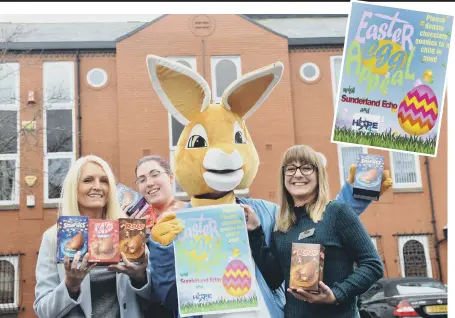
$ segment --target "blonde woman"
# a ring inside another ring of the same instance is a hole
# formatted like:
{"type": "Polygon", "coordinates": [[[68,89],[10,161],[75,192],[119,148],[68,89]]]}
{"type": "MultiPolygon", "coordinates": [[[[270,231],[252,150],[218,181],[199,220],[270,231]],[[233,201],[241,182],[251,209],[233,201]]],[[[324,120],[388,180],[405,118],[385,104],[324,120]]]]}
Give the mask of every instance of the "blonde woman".
{"type": "MultiPolygon", "coordinates": [[[[36,280],[34,310],[40,318],[77,317],[94,317],[127,318],[142,317],[138,301],[138,294],[147,297],[150,286],[146,272],[147,258],[139,265],[124,260],[124,265],[112,265],[108,267],[95,267],[96,263],[89,265],[87,253],[81,260],[81,254],[76,254],[72,263],[66,255],[63,265],[56,262],[56,247],[57,229],[55,224],[46,231],[43,235],[36,268],[36,280]]],[[[79,158],[71,167],[63,183],[59,216],[86,216],[93,219],[109,219],[114,220],[123,216],[117,197],[115,178],[109,166],[105,161],[98,157],[92,155],[79,158]]]]}
{"type": "Polygon", "coordinates": [[[281,201],[269,248],[265,242],[264,233],[258,218],[252,209],[247,211],[247,222],[251,247],[254,259],[268,285],[272,290],[281,286],[284,280],[287,292],[284,317],[317,317],[348,318],[357,317],[356,297],[366,291],[376,281],[383,276],[383,266],[379,256],[359,218],[347,204],[329,200],[329,189],[327,173],[320,157],[311,147],[300,145],[290,148],[284,155],[281,168],[279,192],[281,201]],[[295,290],[289,288],[290,268],[292,242],[322,244],[325,248],[324,282],[319,282],[321,292],[317,295],[307,292],[299,288],[295,290]],[[354,261],[359,267],[354,271],[354,261]]]}

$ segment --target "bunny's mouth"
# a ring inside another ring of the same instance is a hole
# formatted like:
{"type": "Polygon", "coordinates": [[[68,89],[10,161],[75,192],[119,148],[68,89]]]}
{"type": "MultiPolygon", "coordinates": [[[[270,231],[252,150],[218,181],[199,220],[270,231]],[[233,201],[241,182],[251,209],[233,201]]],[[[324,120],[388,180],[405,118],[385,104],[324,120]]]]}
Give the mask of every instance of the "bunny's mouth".
{"type": "Polygon", "coordinates": [[[244,174],[243,168],[244,166],[243,160],[241,154],[236,150],[229,154],[218,148],[210,148],[205,155],[203,163],[203,178],[208,186],[216,191],[223,192],[233,191],[242,181],[244,174]]]}
{"type": "Polygon", "coordinates": [[[233,170],[230,169],[220,170],[207,169],[206,171],[211,173],[218,174],[223,174],[221,175],[229,174],[242,169],[241,166],[239,169],[233,170]]]}
{"type": "Polygon", "coordinates": [[[240,169],[233,170],[229,169],[219,170],[208,169],[204,172],[203,177],[208,186],[217,191],[231,191],[235,189],[239,185],[243,178],[244,174],[243,169],[239,168],[240,169]]]}

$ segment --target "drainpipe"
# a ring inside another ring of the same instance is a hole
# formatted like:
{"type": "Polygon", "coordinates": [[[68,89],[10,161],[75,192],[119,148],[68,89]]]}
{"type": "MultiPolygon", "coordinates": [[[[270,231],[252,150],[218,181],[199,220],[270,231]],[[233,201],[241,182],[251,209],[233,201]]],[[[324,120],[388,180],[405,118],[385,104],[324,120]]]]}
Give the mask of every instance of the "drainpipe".
{"type": "Polygon", "coordinates": [[[431,222],[433,226],[434,238],[435,243],[434,245],[436,254],[436,258],[439,274],[440,272],[439,279],[442,283],[443,281],[442,271],[440,257],[440,252],[439,247],[440,243],[438,239],[435,214],[433,197],[431,180],[430,173],[430,167],[428,157],[425,157],[425,163],[426,169],[429,188],[430,203],[432,218],[431,222]]]}
{"type": "Polygon", "coordinates": [[[78,149],[79,159],[82,155],[82,136],[81,123],[82,119],[81,112],[81,105],[80,96],[81,98],[80,89],[80,63],[79,50],[76,50],[76,72],[77,76],[76,80],[77,84],[77,110],[78,114],[77,118],[78,122],[78,149]]]}
{"type": "Polygon", "coordinates": [[[201,40],[202,56],[202,74],[203,78],[207,80],[206,77],[206,64],[205,57],[206,59],[205,46],[205,40],[203,39],[201,40]]]}

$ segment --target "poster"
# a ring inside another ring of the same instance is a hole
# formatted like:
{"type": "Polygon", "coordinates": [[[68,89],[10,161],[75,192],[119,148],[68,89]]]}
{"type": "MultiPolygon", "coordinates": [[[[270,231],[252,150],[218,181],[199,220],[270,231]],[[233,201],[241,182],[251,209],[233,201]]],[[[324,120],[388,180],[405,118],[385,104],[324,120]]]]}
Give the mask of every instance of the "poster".
{"type": "Polygon", "coordinates": [[[394,8],[353,1],[349,17],[340,79],[338,88],[331,142],[361,145],[373,148],[414,153],[427,156],[436,157],[445,93],[448,55],[452,34],[453,16],[394,8]]]}
{"type": "Polygon", "coordinates": [[[252,260],[245,220],[244,211],[239,205],[220,205],[198,208],[182,209],[177,212],[177,216],[184,224],[185,230],[175,239],[174,244],[177,288],[180,314],[183,318],[187,316],[251,311],[258,310],[258,300],[255,286],[255,267],[252,260]]]}

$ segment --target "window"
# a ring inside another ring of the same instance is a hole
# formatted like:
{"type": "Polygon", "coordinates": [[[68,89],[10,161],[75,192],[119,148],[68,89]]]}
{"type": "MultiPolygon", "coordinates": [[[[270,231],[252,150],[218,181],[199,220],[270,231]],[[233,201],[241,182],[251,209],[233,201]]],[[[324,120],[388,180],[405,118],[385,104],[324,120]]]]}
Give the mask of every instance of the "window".
{"type": "Polygon", "coordinates": [[[374,301],[383,299],[384,297],[384,291],[381,291],[377,293],[370,298],[370,301],[374,301]]]}
{"type": "Polygon", "coordinates": [[[9,255],[7,256],[0,256],[0,311],[3,309],[14,309],[18,307],[19,295],[19,275],[18,271],[19,267],[19,255],[9,255]]]}
{"type": "Polygon", "coordinates": [[[170,61],[179,63],[188,67],[197,72],[197,70],[196,57],[192,56],[169,56],[166,58],[170,60],[170,61]]]}
{"type": "Polygon", "coordinates": [[[301,65],[299,72],[301,78],[306,82],[310,83],[314,82],[318,80],[320,76],[320,70],[319,68],[316,64],[309,62],[301,65]]]}
{"type": "Polygon", "coordinates": [[[342,65],[342,56],[331,56],[330,60],[331,66],[332,87],[333,99],[334,107],[336,107],[336,103],[340,78],[342,65]]]}
{"type": "Polygon", "coordinates": [[[393,189],[398,191],[415,190],[422,190],[422,184],[420,166],[419,156],[414,154],[397,152],[390,151],[391,172],[393,181],[393,189]]]}
{"type": "Polygon", "coordinates": [[[19,63],[2,63],[0,66],[0,205],[19,204],[19,140],[20,126],[19,122],[20,96],[20,90],[19,63]]]}
{"type": "Polygon", "coordinates": [[[346,145],[338,144],[338,157],[340,176],[340,180],[342,187],[349,176],[349,169],[352,164],[356,164],[358,159],[359,154],[363,153],[367,153],[367,148],[355,146],[350,146],[346,145]]]}
{"type": "Polygon", "coordinates": [[[432,277],[432,268],[429,250],[428,235],[414,235],[410,236],[398,236],[399,256],[401,268],[401,273],[403,277],[412,276],[432,277]]]}
{"type": "Polygon", "coordinates": [[[107,84],[108,79],[108,75],[107,74],[103,69],[99,68],[92,68],[87,74],[87,83],[91,86],[95,88],[100,88],[107,84]]]}
{"type": "Polygon", "coordinates": [[[220,103],[222,95],[227,87],[235,80],[241,76],[241,61],[240,56],[211,56],[211,67],[212,89],[212,99],[214,103],[220,103]]]}
{"type": "Polygon", "coordinates": [[[361,295],[360,296],[360,297],[363,302],[367,301],[371,301],[375,295],[382,293],[383,295],[383,288],[381,284],[377,283],[370,287],[366,292],[361,295]]]}
{"type": "MultiPolygon", "coordinates": [[[[170,145],[170,160],[171,168],[174,172],[174,155],[177,144],[181,134],[185,126],[179,122],[169,113],[168,116],[169,123],[170,145]]],[[[197,72],[197,68],[196,57],[186,56],[171,56],[166,58],[172,61],[179,63],[188,67],[197,72]]],[[[177,180],[175,180],[174,185],[174,194],[177,196],[186,196],[186,193],[179,184],[177,180]]]]}
{"type": "Polygon", "coordinates": [[[414,295],[421,294],[425,295],[434,294],[438,294],[447,292],[447,288],[441,282],[434,280],[428,280],[416,281],[414,280],[410,282],[403,282],[396,285],[396,288],[399,295],[414,295]]]}
{"type": "Polygon", "coordinates": [[[44,199],[46,203],[55,203],[59,201],[61,190],[61,186],[68,171],[75,158],[75,130],[74,97],[74,62],[45,62],[43,66],[43,77],[44,91],[43,95],[44,103],[44,114],[43,118],[44,126],[44,149],[45,159],[44,166],[45,170],[44,199]]]}
{"type": "Polygon", "coordinates": [[[377,243],[377,238],[375,237],[370,237],[373,244],[376,250],[378,250],[377,243]]]}

